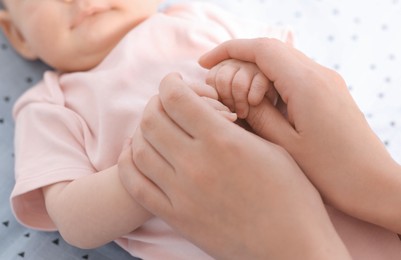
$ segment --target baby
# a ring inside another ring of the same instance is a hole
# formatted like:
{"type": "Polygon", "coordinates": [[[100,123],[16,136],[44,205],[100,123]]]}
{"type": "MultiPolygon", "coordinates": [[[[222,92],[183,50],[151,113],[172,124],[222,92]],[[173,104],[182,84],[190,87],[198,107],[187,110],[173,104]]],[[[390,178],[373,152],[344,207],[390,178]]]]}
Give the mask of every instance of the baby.
{"type": "MultiPolygon", "coordinates": [[[[273,88],[268,89],[267,80],[253,64],[234,61],[228,61],[212,70],[209,75],[197,63],[199,56],[228,39],[266,36],[278,38],[285,41],[289,38],[288,31],[255,24],[241,22],[217,8],[203,3],[177,5],[158,13],[159,0],[52,0],[48,1],[28,0],[3,0],[6,8],[0,12],[0,24],[4,33],[17,52],[27,59],[40,59],[55,69],[44,74],[43,80],[24,94],[15,104],[13,113],[16,122],[15,141],[15,167],[16,183],[11,196],[12,207],[18,220],[26,226],[45,231],[58,230],[67,242],[82,248],[93,248],[113,240],[133,255],[145,259],[210,259],[208,255],[176,233],[160,219],[152,216],[132,199],[119,178],[118,159],[125,141],[133,134],[141,119],[141,115],[149,99],[157,93],[160,80],[171,71],[177,71],[202,94],[217,98],[215,91],[204,85],[205,80],[216,88],[222,100],[242,118],[246,118],[250,105],[256,105],[266,94],[274,103],[277,99],[273,88]]],[[[362,245],[373,244],[366,241],[367,234],[375,234],[380,239],[389,235],[385,232],[329,210],[338,230],[347,245],[352,244],[354,251],[362,250],[350,240],[360,241],[362,245]]],[[[233,121],[232,114],[226,114],[233,121]]],[[[220,109],[220,104],[212,103],[220,109]]]]}
{"type": "Polygon", "coordinates": [[[21,56],[27,59],[40,59],[55,69],[44,74],[43,80],[24,94],[15,104],[13,114],[16,122],[15,139],[15,169],[16,183],[11,196],[12,208],[18,220],[26,226],[44,231],[59,230],[65,241],[82,248],[93,248],[113,240],[133,255],[145,259],[209,259],[209,256],[177,234],[161,220],[152,216],[132,200],[119,180],[117,162],[125,140],[133,134],[141,118],[142,112],[150,97],[157,94],[160,80],[171,71],[177,71],[201,93],[217,98],[217,93],[211,88],[203,87],[207,72],[196,63],[199,56],[222,42],[232,38],[268,36],[286,40],[289,32],[262,25],[241,23],[228,14],[213,6],[202,3],[177,5],[158,13],[159,0],[54,0],[48,1],[26,0],[4,0],[5,10],[0,10],[0,24],[10,43],[21,56]]]}

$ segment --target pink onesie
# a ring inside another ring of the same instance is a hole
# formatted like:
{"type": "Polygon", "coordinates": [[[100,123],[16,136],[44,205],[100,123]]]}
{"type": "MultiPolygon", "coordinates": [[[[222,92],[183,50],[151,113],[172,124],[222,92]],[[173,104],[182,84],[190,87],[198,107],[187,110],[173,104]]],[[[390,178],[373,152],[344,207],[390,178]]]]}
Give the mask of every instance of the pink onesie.
{"type": "MultiPolygon", "coordinates": [[[[287,40],[288,32],[263,25],[239,22],[228,14],[213,6],[201,3],[176,6],[151,17],[129,32],[100,65],[90,71],[59,74],[55,72],[46,72],[42,81],[28,91],[19,99],[14,108],[14,115],[16,122],[15,145],[16,163],[15,167],[16,183],[11,196],[12,207],[18,220],[28,227],[48,231],[57,229],[46,211],[41,187],[63,181],[69,181],[92,174],[108,168],[116,164],[125,138],[132,135],[139,122],[144,108],[149,98],[157,93],[160,80],[167,74],[174,71],[181,73],[186,81],[203,83],[206,71],[196,63],[199,56],[223,41],[234,38],[248,38],[266,36],[287,40]]],[[[145,259],[209,259],[209,256],[174,232],[168,225],[158,218],[153,218],[131,233],[116,240],[118,244],[135,256],[145,259]]],[[[372,255],[385,249],[394,257],[400,246],[396,235],[376,227],[342,215],[331,208],[330,213],[335,223],[339,223],[338,229],[354,256],[361,256],[366,252],[372,255]]],[[[401,259],[399,252],[397,258],[376,257],[370,259],[401,259]]]]}

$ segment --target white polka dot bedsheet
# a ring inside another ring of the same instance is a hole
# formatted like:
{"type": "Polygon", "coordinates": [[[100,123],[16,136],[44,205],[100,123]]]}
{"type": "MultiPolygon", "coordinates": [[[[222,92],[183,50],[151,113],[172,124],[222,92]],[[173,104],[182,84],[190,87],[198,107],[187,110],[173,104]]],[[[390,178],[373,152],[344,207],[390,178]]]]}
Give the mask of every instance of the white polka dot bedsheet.
{"type": "MultiPolygon", "coordinates": [[[[293,29],[296,47],[318,62],[339,72],[345,79],[350,91],[376,133],[397,161],[401,163],[401,0],[297,0],[207,0],[233,12],[244,19],[252,19],[272,25],[288,26],[293,29]]],[[[46,233],[34,231],[21,226],[12,215],[9,203],[9,195],[14,184],[13,167],[14,160],[13,149],[13,135],[14,125],[11,114],[12,105],[21,94],[41,78],[43,71],[48,68],[40,62],[28,62],[18,57],[2,34],[0,33],[0,184],[0,259],[32,259],[37,260],[70,259],[120,259],[133,259],[113,243],[94,250],[81,250],[68,245],[57,232],[46,233]]],[[[177,2],[187,2],[170,0],[163,3],[166,5],[177,2]]]]}

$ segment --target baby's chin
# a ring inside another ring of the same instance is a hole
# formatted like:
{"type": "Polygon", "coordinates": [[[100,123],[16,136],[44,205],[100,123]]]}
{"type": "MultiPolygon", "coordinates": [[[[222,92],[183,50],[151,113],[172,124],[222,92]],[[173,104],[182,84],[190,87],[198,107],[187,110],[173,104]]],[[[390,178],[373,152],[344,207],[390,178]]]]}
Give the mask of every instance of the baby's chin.
{"type": "Polygon", "coordinates": [[[85,59],[74,59],[68,62],[64,62],[48,63],[47,64],[55,70],[61,72],[65,73],[74,72],[79,72],[91,70],[101,63],[107,55],[108,54],[103,54],[105,55],[98,55],[95,57],[93,57],[85,59]]]}
{"type": "Polygon", "coordinates": [[[55,59],[47,62],[46,59],[42,60],[46,63],[51,67],[57,71],[62,72],[78,72],[91,70],[97,66],[105,59],[118,43],[120,41],[116,41],[115,43],[104,46],[100,47],[99,45],[86,52],[85,53],[82,49],[81,52],[70,55],[66,54],[65,56],[59,56],[55,59]]]}
{"type": "Polygon", "coordinates": [[[87,41],[82,43],[78,50],[73,52],[73,54],[68,57],[57,59],[50,65],[57,70],[63,72],[69,72],[86,71],[94,68],[102,62],[109,54],[119,43],[125,36],[129,31],[129,29],[125,30],[121,30],[120,32],[115,32],[101,39],[97,39],[97,41],[87,41]]]}

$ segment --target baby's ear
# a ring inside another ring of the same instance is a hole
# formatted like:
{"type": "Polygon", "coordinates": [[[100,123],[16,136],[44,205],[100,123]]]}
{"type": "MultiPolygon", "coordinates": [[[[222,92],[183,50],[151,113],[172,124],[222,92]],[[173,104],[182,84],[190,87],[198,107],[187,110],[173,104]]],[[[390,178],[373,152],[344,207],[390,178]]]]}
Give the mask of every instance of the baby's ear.
{"type": "Polygon", "coordinates": [[[32,50],[18,29],[12,21],[8,12],[4,10],[0,10],[0,27],[2,30],[4,34],[15,50],[23,57],[30,60],[34,60],[38,58],[37,56],[32,50]]]}

